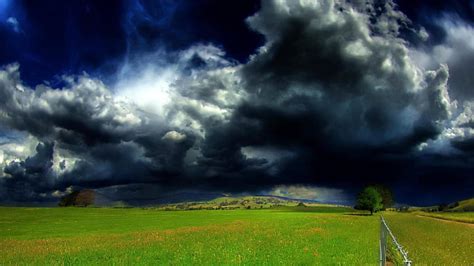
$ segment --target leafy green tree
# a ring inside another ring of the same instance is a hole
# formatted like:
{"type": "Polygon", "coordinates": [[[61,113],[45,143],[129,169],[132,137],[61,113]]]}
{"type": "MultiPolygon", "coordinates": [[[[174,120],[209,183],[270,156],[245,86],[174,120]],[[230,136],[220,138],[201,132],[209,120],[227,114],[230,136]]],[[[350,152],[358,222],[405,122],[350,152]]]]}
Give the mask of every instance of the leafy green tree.
{"type": "Polygon", "coordinates": [[[382,198],[382,202],[383,208],[384,210],[393,206],[394,202],[393,194],[391,190],[387,187],[382,185],[376,185],[375,188],[379,193],[382,198]]]}
{"type": "Polygon", "coordinates": [[[363,191],[358,194],[357,200],[356,209],[365,210],[366,210],[370,211],[371,215],[375,212],[380,211],[383,207],[382,202],[382,198],[380,194],[375,187],[369,186],[371,187],[366,187],[363,191]]]}

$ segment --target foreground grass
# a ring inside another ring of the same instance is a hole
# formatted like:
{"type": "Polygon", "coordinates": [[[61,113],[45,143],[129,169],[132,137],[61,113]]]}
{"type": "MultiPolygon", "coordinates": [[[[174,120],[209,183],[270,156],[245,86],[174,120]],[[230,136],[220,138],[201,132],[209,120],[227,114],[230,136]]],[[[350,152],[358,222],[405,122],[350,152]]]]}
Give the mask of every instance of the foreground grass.
{"type": "Polygon", "coordinates": [[[352,216],[333,210],[303,208],[287,208],[276,210],[189,211],[164,211],[133,209],[55,208],[0,208],[0,264],[110,264],[144,264],[215,265],[244,264],[285,265],[332,264],[336,263],[353,265],[378,264],[378,217],[352,216]]]}
{"type": "Polygon", "coordinates": [[[406,249],[411,260],[413,260],[414,265],[474,265],[474,228],[472,224],[454,222],[418,216],[416,213],[385,213],[384,215],[392,231],[399,241],[406,249]]]}

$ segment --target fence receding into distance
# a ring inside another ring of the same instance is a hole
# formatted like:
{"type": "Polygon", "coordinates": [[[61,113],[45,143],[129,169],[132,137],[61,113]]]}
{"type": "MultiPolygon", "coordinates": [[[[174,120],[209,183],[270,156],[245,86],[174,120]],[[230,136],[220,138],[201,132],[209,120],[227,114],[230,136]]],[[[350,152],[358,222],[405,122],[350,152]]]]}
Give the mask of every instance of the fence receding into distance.
{"type": "Polygon", "coordinates": [[[382,215],[381,220],[380,243],[380,265],[385,266],[388,258],[392,263],[396,265],[400,265],[411,266],[412,262],[408,257],[408,252],[404,250],[395,237],[386,222],[382,215]]]}

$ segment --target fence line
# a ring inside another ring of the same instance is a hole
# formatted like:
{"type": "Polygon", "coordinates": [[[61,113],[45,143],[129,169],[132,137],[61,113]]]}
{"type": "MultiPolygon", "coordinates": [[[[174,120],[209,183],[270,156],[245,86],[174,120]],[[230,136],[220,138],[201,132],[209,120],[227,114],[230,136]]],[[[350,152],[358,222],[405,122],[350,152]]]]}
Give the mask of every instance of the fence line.
{"type": "Polygon", "coordinates": [[[403,264],[406,266],[410,266],[412,265],[412,261],[408,258],[408,252],[404,250],[402,246],[400,245],[388,226],[382,215],[381,217],[381,222],[380,243],[380,264],[381,266],[385,266],[386,261],[387,239],[387,235],[390,236],[390,237],[398,252],[402,255],[403,259],[403,264]]]}

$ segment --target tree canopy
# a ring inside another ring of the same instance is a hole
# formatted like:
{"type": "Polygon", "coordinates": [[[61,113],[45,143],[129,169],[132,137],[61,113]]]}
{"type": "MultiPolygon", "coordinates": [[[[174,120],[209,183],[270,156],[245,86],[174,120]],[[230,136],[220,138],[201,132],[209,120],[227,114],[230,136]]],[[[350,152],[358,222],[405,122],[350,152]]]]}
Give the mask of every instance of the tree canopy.
{"type": "Polygon", "coordinates": [[[373,187],[379,192],[379,193],[382,199],[383,210],[384,209],[386,209],[392,207],[394,203],[393,193],[392,192],[388,187],[381,185],[377,185],[373,187]]]}
{"type": "Polygon", "coordinates": [[[74,191],[71,193],[62,197],[58,205],[61,207],[73,206],[86,207],[94,204],[95,197],[95,193],[93,190],[87,189],[83,189],[85,190],[78,191],[74,191]]]}
{"type": "Polygon", "coordinates": [[[382,209],[383,207],[382,201],[382,197],[376,188],[372,186],[368,187],[367,187],[361,192],[360,192],[357,198],[356,209],[365,210],[366,210],[370,211],[371,215],[375,212],[376,212],[382,209]]]}

